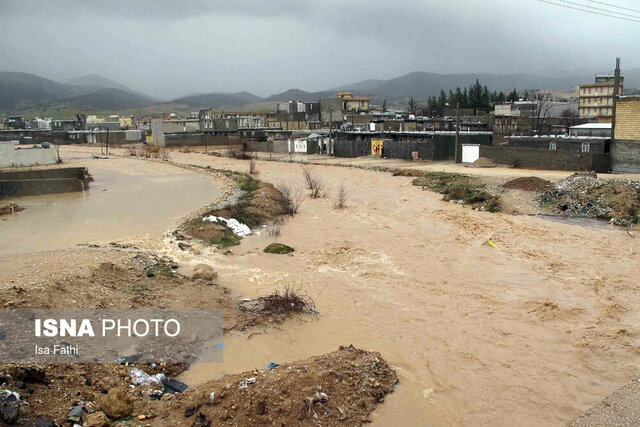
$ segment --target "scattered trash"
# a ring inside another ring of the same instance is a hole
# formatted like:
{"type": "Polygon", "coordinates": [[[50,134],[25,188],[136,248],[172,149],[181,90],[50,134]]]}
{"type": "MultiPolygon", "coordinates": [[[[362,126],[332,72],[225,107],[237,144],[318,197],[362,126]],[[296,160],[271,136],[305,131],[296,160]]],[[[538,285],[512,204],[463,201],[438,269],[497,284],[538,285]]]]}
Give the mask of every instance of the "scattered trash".
{"type": "Polygon", "coordinates": [[[270,370],[274,369],[279,366],[280,366],[280,364],[275,362],[271,362],[266,366],[266,370],[270,370]]]}
{"type": "Polygon", "coordinates": [[[257,378],[255,377],[250,377],[240,382],[239,387],[241,389],[249,387],[247,386],[249,385],[258,383],[257,382],[257,378]]]}
{"type": "Polygon", "coordinates": [[[92,158],[95,159],[109,159],[109,157],[107,156],[99,156],[94,154],[93,156],[92,154],[92,158]]]}
{"type": "Polygon", "coordinates": [[[177,380],[170,378],[162,377],[161,382],[164,386],[164,392],[166,393],[175,394],[184,392],[188,387],[187,385],[177,380]]]}
{"type": "Polygon", "coordinates": [[[314,402],[318,402],[323,403],[328,401],[328,397],[327,394],[321,391],[322,389],[319,385],[316,389],[316,393],[315,395],[314,402]]]}
{"type": "Polygon", "coordinates": [[[496,249],[499,249],[495,244],[493,241],[494,240],[489,239],[487,242],[487,244],[488,244],[492,247],[496,249]]]}
{"type": "Polygon", "coordinates": [[[141,370],[137,368],[132,368],[130,372],[130,376],[134,385],[149,385],[152,383],[160,384],[165,375],[160,373],[152,376],[141,370]]]}
{"type": "Polygon", "coordinates": [[[131,355],[126,355],[120,356],[116,358],[116,363],[120,364],[121,365],[127,365],[131,363],[137,363],[140,357],[138,354],[133,354],[131,355]]]}
{"type": "Polygon", "coordinates": [[[209,397],[211,402],[213,402],[215,398],[215,392],[211,392],[209,397]]]}
{"type": "Polygon", "coordinates": [[[203,221],[216,222],[222,222],[233,231],[233,233],[240,237],[244,237],[251,234],[250,228],[246,225],[241,223],[234,218],[228,219],[222,217],[218,217],[213,215],[203,218],[203,221]]]}
{"type": "Polygon", "coordinates": [[[83,412],[83,406],[81,405],[77,405],[72,408],[72,409],[68,414],[66,417],[67,420],[73,422],[81,423],[82,422],[83,412]]]}

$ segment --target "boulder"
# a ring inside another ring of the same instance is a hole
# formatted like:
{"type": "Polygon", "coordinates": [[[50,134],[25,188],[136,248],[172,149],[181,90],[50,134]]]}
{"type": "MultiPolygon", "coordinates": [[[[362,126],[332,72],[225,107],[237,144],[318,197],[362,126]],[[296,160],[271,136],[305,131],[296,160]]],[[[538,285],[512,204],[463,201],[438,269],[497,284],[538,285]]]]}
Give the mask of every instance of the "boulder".
{"type": "Polygon", "coordinates": [[[85,418],[84,427],[104,427],[109,425],[110,421],[106,414],[102,411],[98,411],[88,415],[85,418]]]}
{"type": "Polygon", "coordinates": [[[111,389],[108,393],[101,398],[99,402],[99,407],[110,419],[119,419],[131,415],[133,411],[134,407],[133,403],[131,399],[123,389],[111,389]]]}
{"type": "Polygon", "coordinates": [[[195,280],[204,280],[209,281],[217,279],[217,274],[212,267],[206,264],[200,264],[195,267],[193,276],[191,277],[195,280]]]}
{"type": "Polygon", "coordinates": [[[17,397],[13,394],[7,393],[0,398],[0,420],[4,423],[9,425],[13,425],[16,421],[18,417],[19,413],[19,409],[20,403],[17,397]]]}

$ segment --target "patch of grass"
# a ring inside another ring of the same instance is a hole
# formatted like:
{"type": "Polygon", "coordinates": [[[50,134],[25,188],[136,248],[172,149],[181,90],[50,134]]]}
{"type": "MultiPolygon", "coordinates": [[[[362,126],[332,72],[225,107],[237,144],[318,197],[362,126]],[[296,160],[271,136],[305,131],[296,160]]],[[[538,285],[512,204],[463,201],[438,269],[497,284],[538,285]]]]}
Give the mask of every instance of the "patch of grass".
{"type": "Polygon", "coordinates": [[[241,238],[234,233],[231,229],[225,226],[224,233],[218,238],[209,239],[208,243],[213,245],[217,245],[223,247],[236,246],[240,244],[241,238]]]}
{"type": "Polygon", "coordinates": [[[146,283],[142,282],[135,282],[137,283],[132,283],[122,289],[122,292],[126,294],[140,295],[144,295],[150,291],[150,289],[146,283]]]}
{"type": "Polygon", "coordinates": [[[464,204],[468,204],[478,209],[493,212],[501,210],[500,198],[491,194],[485,190],[485,185],[477,178],[472,176],[454,173],[436,172],[421,172],[419,177],[414,179],[413,185],[419,186],[444,195],[443,200],[448,201],[452,200],[457,201],[461,200],[464,204]]]}
{"type": "Polygon", "coordinates": [[[147,277],[152,277],[156,276],[161,277],[177,277],[176,273],[173,273],[169,265],[167,265],[161,262],[158,262],[152,266],[145,269],[145,273],[147,277]]]}
{"type": "Polygon", "coordinates": [[[292,252],[294,252],[294,248],[291,247],[287,245],[279,243],[273,243],[269,245],[263,250],[263,252],[273,254],[288,254],[292,252]]]}

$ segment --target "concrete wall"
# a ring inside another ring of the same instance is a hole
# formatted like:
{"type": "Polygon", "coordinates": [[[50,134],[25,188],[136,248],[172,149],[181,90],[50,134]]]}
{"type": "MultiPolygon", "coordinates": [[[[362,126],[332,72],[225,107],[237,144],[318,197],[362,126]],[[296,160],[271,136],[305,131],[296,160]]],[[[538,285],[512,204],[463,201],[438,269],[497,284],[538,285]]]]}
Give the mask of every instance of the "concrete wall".
{"type": "Polygon", "coordinates": [[[16,141],[10,141],[8,142],[0,142],[0,167],[24,167],[29,166],[55,164],[57,159],[54,148],[28,147],[20,147],[16,141]]]}
{"type": "Polygon", "coordinates": [[[14,171],[0,171],[0,197],[7,197],[48,194],[80,191],[84,190],[86,186],[88,172],[85,168],[78,167],[72,168],[39,169],[14,171]]]}
{"type": "Polygon", "coordinates": [[[549,150],[550,143],[556,143],[556,150],[565,151],[582,151],[582,144],[586,142],[589,143],[589,152],[598,153],[605,153],[610,147],[610,139],[598,138],[566,138],[544,137],[534,138],[536,137],[509,137],[508,142],[509,147],[524,148],[532,148],[536,149],[549,150]]]}
{"type": "Polygon", "coordinates": [[[48,142],[52,144],[68,144],[73,142],[70,138],[68,131],[46,131],[24,130],[4,130],[0,132],[0,141],[10,141],[14,140],[18,141],[22,144],[40,144],[43,142],[48,142]]]}
{"type": "Polygon", "coordinates": [[[636,141],[621,141],[616,139],[611,146],[611,160],[613,173],[640,173],[640,140],[636,141]]]}
{"type": "Polygon", "coordinates": [[[288,142],[285,140],[276,140],[271,143],[266,142],[250,141],[245,141],[246,150],[252,152],[263,152],[284,153],[288,152],[288,142]]]}
{"type": "Polygon", "coordinates": [[[611,159],[609,154],[551,150],[523,148],[518,148],[503,146],[496,146],[480,145],[480,156],[491,159],[495,163],[507,165],[513,165],[517,167],[530,169],[549,170],[583,171],[608,172],[610,169],[611,159]]]}
{"type": "Polygon", "coordinates": [[[210,146],[233,145],[240,144],[242,139],[238,136],[223,136],[200,133],[179,133],[175,134],[164,134],[164,146],[170,147],[173,146],[201,146],[205,145],[210,146]]]}

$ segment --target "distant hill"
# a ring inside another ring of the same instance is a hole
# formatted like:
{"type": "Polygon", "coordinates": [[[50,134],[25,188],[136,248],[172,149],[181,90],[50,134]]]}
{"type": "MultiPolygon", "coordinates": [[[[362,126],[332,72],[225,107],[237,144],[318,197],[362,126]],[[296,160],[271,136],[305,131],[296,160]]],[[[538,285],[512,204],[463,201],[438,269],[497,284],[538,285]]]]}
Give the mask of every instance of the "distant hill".
{"type": "Polygon", "coordinates": [[[153,99],[153,98],[143,93],[134,90],[122,84],[95,74],[87,74],[89,75],[80,76],[70,79],[64,82],[65,84],[73,86],[72,90],[78,91],[77,95],[82,95],[92,93],[102,89],[116,89],[143,97],[153,99]]]}
{"type": "Polygon", "coordinates": [[[73,89],[68,86],[55,81],[31,74],[16,72],[0,72],[0,111],[19,111],[37,106],[46,105],[57,102],[67,97],[75,95],[73,89]]]}
{"type": "Polygon", "coordinates": [[[112,111],[143,108],[151,105],[156,102],[152,99],[122,90],[113,88],[102,88],[93,93],[67,98],[60,102],[68,108],[74,108],[79,110],[96,111],[108,110],[112,111]]]}
{"type": "Polygon", "coordinates": [[[158,101],[109,80],[95,75],[85,76],[72,80],[66,84],[32,74],[16,72],[0,72],[0,111],[10,113],[18,113],[31,110],[46,109],[53,106],[89,111],[117,110],[141,108],[152,104],[158,101]]]}
{"type": "Polygon", "coordinates": [[[312,92],[308,92],[298,89],[290,89],[290,90],[277,94],[272,95],[264,99],[264,101],[285,101],[294,100],[304,102],[318,102],[319,100],[333,97],[337,96],[335,91],[312,92]]]}
{"type": "Polygon", "coordinates": [[[236,109],[244,105],[256,103],[262,101],[262,98],[247,92],[240,92],[236,93],[211,93],[187,96],[173,100],[171,103],[182,104],[187,105],[195,109],[203,107],[209,107],[220,110],[227,109],[236,109]]]}
{"type": "MultiPolygon", "coordinates": [[[[489,73],[467,74],[442,74],[423,72],[414,72],[403,76],[386,80],[368,80],[338,87],[333,91],[348,90],[373,97],[374,101],[383,99],[396,100],[412,97],[422,98],[439,95],[441,89],[447,91],[469,86],[477,79],[490,90],[505,91],[515,88],[521,91],[525,90],[546,89],[568,92],[574,87],[582,83],[592,82],[595,75],[546,76],[522,73],[508,74],[493,74],[489,73]]],[[[640,68],[636,69],[622,70],[625,77],[625,88],[640,88],[640,68]]]]}

